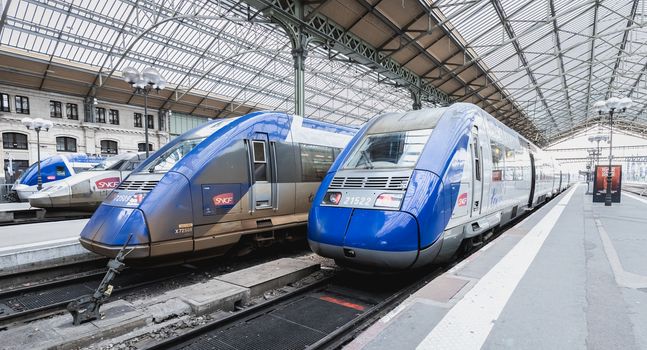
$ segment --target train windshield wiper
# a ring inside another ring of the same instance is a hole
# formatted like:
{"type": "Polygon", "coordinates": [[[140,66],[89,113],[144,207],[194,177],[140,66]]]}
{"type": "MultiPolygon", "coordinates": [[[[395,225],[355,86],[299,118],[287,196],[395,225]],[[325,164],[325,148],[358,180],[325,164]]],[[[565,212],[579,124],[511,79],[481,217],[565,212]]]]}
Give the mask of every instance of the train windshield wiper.
{"type": "Polygon", "coordinates": [[[373,164],[368,155],[366,150],[361,151],[361,153],[362,156],[365,160],[366,168],[368,169],[372,169],[374,168],[373,164]]]}

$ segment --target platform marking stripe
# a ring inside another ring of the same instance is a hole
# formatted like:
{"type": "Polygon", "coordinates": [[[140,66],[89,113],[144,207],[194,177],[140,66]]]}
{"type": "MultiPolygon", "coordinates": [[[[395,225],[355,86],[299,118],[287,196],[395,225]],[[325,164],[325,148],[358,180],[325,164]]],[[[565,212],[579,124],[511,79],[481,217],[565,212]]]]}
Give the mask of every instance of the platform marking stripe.
{"type": "Polygon", "coordinates": [[[356,304],[329,296],[322,296],[318,299],[322,300],[340,305],[345,307],[354,309],[360,311],[364,311],[366,307],[356,304]]]}
{"type": "Polygon", "coordinates": [[[0,252],[6,251],[21,250],[27,248],[31,248],[43,246],[48,246],[52,244],[68,243],[80,241],[78,237],[67,238],[47,241],[38,242],[26,244],[12,246],[4,247],[0,248],[0,252]]]}
{"type": "Polygon", "coordinates": [[[595,222],[602,242],[605,253],[610,264],[617,284],[624,287],[636,289],[647,288],[647,276],[641,275],[626,271],[623,267],[617,252],[601,220],[595,217],[595,222]]]}
{"type": "Polygon", "coordinates": [[[418,346],[417,349],[480,349],[484,343],[501,312],[507,303],[514,290],[532,262],[579,185],[573,187],[545,217],[540,221],[484,276],[476,284],[443,318],[418,346]]]}

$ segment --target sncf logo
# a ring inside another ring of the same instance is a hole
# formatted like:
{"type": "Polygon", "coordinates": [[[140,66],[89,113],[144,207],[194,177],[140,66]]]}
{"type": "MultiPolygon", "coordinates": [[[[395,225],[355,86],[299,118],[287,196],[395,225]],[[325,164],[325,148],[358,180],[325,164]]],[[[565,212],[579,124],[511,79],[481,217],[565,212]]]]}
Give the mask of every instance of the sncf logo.
{"type": "Polygon", "coordinates": [[[234,204],[234,195],[231,191],[230,193],[225,193],[214,196],[212,199],[213,204],[217,207],[226,206],[230,206],[234,204]]]}
{"type": "Polygon", "coordinates": [[[458,197],[458,201],[457,202],[459,207],[465,206],[467,205],[468,197],[467,192],[463,193],[458,197]]]}
{"type": "Polygon", "coordinates": [[[109,177],[111,178],[107,178],[101,179],[95,182],[95,184],[98,190],[104,190],[113,189],[117,188],[120,182],[120,178],[118,177],[109,177]]]}

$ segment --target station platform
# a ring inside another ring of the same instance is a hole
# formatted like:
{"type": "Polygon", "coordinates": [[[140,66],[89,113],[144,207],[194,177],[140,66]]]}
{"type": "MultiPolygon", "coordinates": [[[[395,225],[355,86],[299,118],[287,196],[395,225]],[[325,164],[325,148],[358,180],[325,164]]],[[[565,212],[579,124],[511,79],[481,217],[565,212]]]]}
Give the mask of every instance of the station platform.
{"type": "Polygon", "coordinates": [[[591,195],[585,195],[586,186],[580,184],[572,187],[477,252],[425,286],[347,345],[346,349],[634,349],[647,349],[647,276],[647,199],[624,192],[620,203],[606,208],[603,203],[592,203],[591,195]]]}
{"type": "Polygon", "coordinates": [[[33,207],[27,202],[21,202],[15,203],[0,203],[0,223],[7,222],[11,222],[17,219],[21,219],[42,218],[45,216],[45,210],[41,208],[37,208],[33,207]]]}
{"type": "Polygon", "coordinates": [[[27,224],[4,226],[0,227],[0,276],[40,269],[47,267],[53,267],[78,262],[98,259],[100,257],[84,249],[78,241],[79,236],[88,219],[72,220],[27,224]]]}

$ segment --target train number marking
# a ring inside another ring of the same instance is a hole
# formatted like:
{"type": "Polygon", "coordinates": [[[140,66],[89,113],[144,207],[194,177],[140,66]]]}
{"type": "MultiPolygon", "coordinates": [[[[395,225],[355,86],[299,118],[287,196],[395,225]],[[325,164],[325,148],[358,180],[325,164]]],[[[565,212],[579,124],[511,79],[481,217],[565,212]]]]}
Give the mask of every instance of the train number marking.
{"type": "Polygon", "coordinates": [[[230,206],[234,205],[234,193],[232,192],[228,192],[230,193],[225,193],[214,196],[212,199],[214,206],[219,207],[226,206],[230,206]]]}
{"type": "Polygon", "coordinates": [[[458,198],[457,202],[459,207],[462,207],[467,205],[468,199],[467,192],[463,193],[458,197],[458,198]]]}
{"type": "Polygon", "coordinates": [[[348,196],[343,198],[343,202],[340,204],[344,205],[363,206],[372,206],[371,200],[373,199],[372,197],[360,196],[348,196]]]}
{"type": "Polygon", "coordinates": [[[185,223],[183,224],[179,224],[177,228],[174,230],[175,234],[181,234],[192,233],[193,231],[193,223],[185,223]]]}

